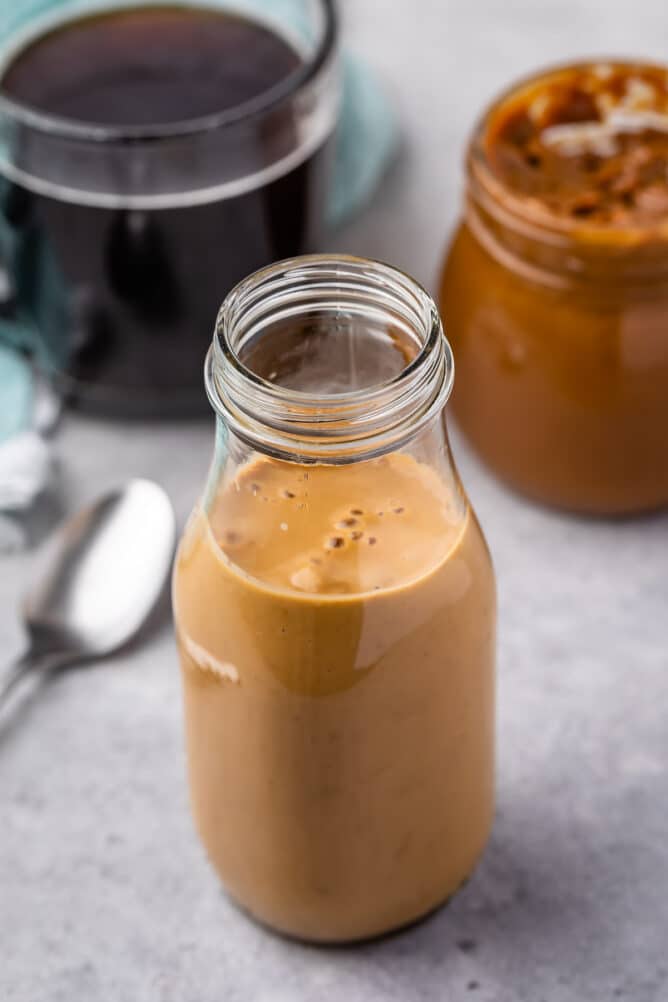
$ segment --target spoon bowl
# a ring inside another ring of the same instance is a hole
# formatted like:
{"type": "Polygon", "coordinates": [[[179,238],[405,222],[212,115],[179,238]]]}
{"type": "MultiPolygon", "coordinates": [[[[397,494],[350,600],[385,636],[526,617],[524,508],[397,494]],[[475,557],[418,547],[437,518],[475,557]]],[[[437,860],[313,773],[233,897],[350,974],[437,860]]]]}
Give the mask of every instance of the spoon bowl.
{"type": "Polygon", "coordinates": [[[140,629],[159,599],[171,568],[176,536],[174,512],[166,493],[154,482],[138,479],[109,493],[65,523],[48,546],[43,574],[24,600],[23,615],[30,648],[15,665],[0,689],[0,704],[18,679],[32,669],[62,668],[71,663],[104,657],[127,643],[140,629]]]}

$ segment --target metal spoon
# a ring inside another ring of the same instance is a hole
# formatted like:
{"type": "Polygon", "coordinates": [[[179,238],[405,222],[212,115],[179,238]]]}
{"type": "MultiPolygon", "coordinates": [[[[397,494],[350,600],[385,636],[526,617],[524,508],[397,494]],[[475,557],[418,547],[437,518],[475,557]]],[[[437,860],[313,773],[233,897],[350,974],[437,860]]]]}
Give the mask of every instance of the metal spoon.
{"type": "Polygon", "coordinates": [[[155,483],[138,479],[102,497],[98,502],[76,515],[59,530],[50,545],[43,576],[23,602],[23,618],[29,641],[28,650],[16,661],[0,684],[0,707],[19,680],[33,671],[47,672],[107,655],[123,645],[139,630],[158,600],[171,566],[175,542],[175,520],[172,506],[165,492],[155,483]]]}

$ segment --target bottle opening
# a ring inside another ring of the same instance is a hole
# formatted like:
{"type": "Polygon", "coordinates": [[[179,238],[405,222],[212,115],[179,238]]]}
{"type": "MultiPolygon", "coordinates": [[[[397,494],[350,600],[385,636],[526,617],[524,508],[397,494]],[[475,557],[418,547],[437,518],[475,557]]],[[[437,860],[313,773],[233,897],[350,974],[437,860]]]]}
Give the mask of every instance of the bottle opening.
{"type": "Polygon", "coordinates": [[[231,291],[221,308],[206,368],[207,391],[214,408],[235,433],[258,450],[282,458],[316,462],[342,463],[369,458],[400,447],[442,409],[450,393],[454,372],[453,360],[435,305],[425,290],[402,272],[381,263],[344,256],[317,256],[282,262],[254,274],[231,291]]]}

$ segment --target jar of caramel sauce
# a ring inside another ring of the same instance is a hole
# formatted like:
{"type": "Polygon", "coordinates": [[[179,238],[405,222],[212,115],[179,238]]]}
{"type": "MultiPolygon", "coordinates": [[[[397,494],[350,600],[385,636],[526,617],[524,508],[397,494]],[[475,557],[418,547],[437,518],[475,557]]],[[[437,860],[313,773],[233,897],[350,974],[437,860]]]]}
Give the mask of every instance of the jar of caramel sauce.
{"type": "Polygon", "coordinates": [[[628,62],[577,64],[543,73],[512,88],[488,109],[475,131],[468,150],[464,217],[447,255],[440,282],[440,306],[457,364],[457,388],[452,399],[455,415],[474,447],[504,481],[537,500],[577,511],[604,514],[631,513],[668,505],[668,68],[628,62]]]}

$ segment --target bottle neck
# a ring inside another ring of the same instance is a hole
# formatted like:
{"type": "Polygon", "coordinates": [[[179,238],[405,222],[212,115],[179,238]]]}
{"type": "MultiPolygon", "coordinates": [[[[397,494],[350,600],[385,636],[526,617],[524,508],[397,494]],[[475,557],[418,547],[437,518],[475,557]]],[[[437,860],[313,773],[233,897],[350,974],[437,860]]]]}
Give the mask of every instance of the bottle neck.
{"type": "Polygon", "coordinates": [[[344,255],[302,257],[266,268],[238,285],[227,297],[219,314],[213,343],[207,358],[205,377],[209,399],[228,432],[251,449],[279,459],[303,463],[347,464],[366,460],[403,447],[439,418],[450,392],[454,374],[453,360],[434,302],[419,285],[399,271],[382,264],[344,255]]]}

